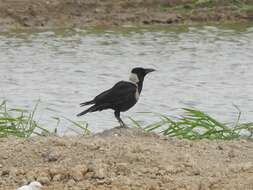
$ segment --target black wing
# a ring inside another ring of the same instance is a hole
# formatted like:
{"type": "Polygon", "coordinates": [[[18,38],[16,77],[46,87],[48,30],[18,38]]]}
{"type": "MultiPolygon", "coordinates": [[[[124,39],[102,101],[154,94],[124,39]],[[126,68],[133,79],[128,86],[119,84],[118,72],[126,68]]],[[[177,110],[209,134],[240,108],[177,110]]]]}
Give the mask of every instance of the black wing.
{"type": "Polygon", "coordinates": [[[121,81],[117,83],[112,87],[112,88],[102,93],[95,97],[95,104],[114,103],[125,101],[125,99],[134,98],[135,98],[135,94],[137,87],[136,85],[130,82],[125,81],[121,81]]]}
{"type": "Polygon", "coordinates": [[[94,104],[94,105],[80,113],[76,116],[80,116],[90,112],[100,111],[105,109],[109,109],[109,108],[121,111],[125,111],[127,110],[134,105],[137,101],[135,96],[137,88],[138,87],[134,84],[129,82],[123,81],[121,81],[117,83],[109,90],[103,92],[90,101],[82,103],[81,106],[89,105],[90,104],[94,104]]]}

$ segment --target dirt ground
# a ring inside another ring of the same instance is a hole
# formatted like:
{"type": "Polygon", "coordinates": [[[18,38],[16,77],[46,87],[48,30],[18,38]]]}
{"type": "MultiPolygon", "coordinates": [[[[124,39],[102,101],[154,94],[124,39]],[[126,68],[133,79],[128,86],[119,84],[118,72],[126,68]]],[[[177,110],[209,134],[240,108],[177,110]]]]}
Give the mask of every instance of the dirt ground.
{"type": "MultiPolygon", "coordinates": [[[[253,0],[239,0],[244,3],[241,5],[231,4],[232,0],[212,0],[212,6],[208,5],[201,6],[201,4],[197,6],[193,5],[194,0],[35,0],[0,0],[0,30],[23,28],[48,28],[71,27],[100,26],[125,26],[159,24],[167,25],[175,23],[207,22],[212,21],[216,22],[225,21],[239,22],[246,21],[253,21],[253,0]]],[[[200,0],[199,2],[205,2],[200,0]]]]}
{"type": "Polygon", "coordinates": [[[14,138],[0,139],[0,190],[12,190],[33,180],[39,180],[43,185],[45,190],[161,190],[253,190],[253,141],[242,139],[227,141],[211,141],[207,140],[195,141],[182,140],[174,138],[167,138],[135,129],[116,128],[88,137],[35,137],[27,139],[18,139],[14,138]]]}

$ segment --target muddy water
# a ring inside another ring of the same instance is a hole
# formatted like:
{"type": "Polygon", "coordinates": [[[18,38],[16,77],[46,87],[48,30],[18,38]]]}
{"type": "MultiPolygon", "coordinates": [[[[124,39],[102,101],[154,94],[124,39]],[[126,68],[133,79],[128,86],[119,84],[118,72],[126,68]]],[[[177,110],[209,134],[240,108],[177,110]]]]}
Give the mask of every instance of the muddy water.
{"type": "MultiPolygon", "coordinates": [[[[122,114],[123,119],[129,123],[128,116],[136,116],[136,112],[150,111],[164,113],[171,115],[182,114],[181,107],[196,107],[225,122],[232,122],[236,120],[237,112],[233,105],[237,105],[243,112],[242,121],[253,121],[253,26],[249,26],[238,29],[234,27],[225,27],[204,26],[200,27],[190,27],[151,29],[94,30],[75,30],[36,32],[24,32],[0,34],[0,99],[7,99],[10,105],[17,107],[23,107],[32,108],[40,98],[40,102],[37,117],[41,123],[52,129],[54,125],[52,116],[63,116],[76,120],[84,120],[88,122],[92,131],[100,131],[117,125],[112,111],[89,114],[79,119],[74,116],[82,110],[78,104],[83,101],[89,100],[102,91],[109,88],[118,81],[128,79],[128,73],[134,66],[151,67],[157,69],[157,72],[153,73],[145,79],[144,88],[138,103],[134,108],[127,112],[122,114]]],[[[69,131],[69,125],[66,121],[62,121],[60,131],[62,132],[69,131]]]]}

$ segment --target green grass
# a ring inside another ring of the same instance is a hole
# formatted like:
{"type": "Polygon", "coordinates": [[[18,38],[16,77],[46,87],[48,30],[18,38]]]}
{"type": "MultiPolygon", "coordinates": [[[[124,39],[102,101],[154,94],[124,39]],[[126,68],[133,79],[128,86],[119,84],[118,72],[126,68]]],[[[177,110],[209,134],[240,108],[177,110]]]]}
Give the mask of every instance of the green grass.
{"type": "Polygon", "coordinates": [[[11,109],[7,107],[6,101],[3,101],[0,105],[0,137],[14,136],[21,137],[28,137],[32,135],[30,134],[36,133],[35,130],[36,129],[41,127],[38,124],[34,119],[34,115],[37,107],[37,104],[32,111],[30,111],[23,109],[11,109]]]}
{"type": "MultiPolygon", "coordinates": [[[[53,135],[51,134],[57,135],[57,130],[62,119],[62,118],[58,117],[51,117],[56,121],[56,125],[53,131],[50,131],[44,127],[40,125],[38,121],[36,121],[35,117],[36,109],[37,111],[38,102],[35,106],[31,111],[26,109],[9,108],[6,101],[2,101],[2,103],[0,103],[0,138],[3,137],[13,136],[18,137],[26,138],[31,136],[32,135],[37,135],[42,136],[53,135]]],[[[62,117],[70,123],[72,127],[71,126],[72,131],[73,131],[81,135],[86,135],[90,134],[90,132],[88,128],[88,124],[75,121],[62,117]],[[77,129],[78,127],[79,131],[74,129],[77,129]]]]}
{"type": "MultiPolygon", "coordinates": [[[[183,108],[185,114],[177,119],[173,119],[165,115],[159,114],[155,114],[155,115],[159,117],[159,121],[153,123],[146,126],[143,126],[138,122],[132,118],[130,119],[135,127],[144,129],[146,131],[156,131],[166,136],[183,138],[192,140],[203,139],[232,139],[241,137],[241,133],[244,131],[251,133],[250,137],[252,137],[253,131],[253,123],[239,123],[241,114],[240,110],[239,112],[237,120],[234,124],[230,123],[223,123],[218,121],[204,112],[195,109],[183,108]]],[[[153,114],[155,113],[148,113],[153,114]]]]}
{"type": "MultiPolygon", "coordinates": [[[[132,118],[130,118],[134,127],[140,128],[146,131],[156,131],[166,136],[182,138],[193,140],[200,139],[232,139],[241,137],[241,133],[246,131],[251,134],[250,137],[253,137],[253,123],[240,123],[241,111],[236,107],[239,111],[237,120],[233,123],[224,123],[220,122],[209,115],[201,111],[195,109],[183,108],[185,114],[175,119],[162,114],[148,113],[142,113],[143,115],[150,117],[150,115],[144,115],[146,114],[151,114],[154,116],[159,118],[159,120],[151,124],[144,126],[139,122],[132,118]]],[[[62,119],[68,121],[71,127],[71,130],[80,135],[88,135],[91,133],[86,122],[82,122],[74,121],[64,117],[51,117],[56,122],[54,130],[50,131],[38,123],[35,118],[35,114],[38,106],[38,102],[31,111],[24,109],[8,108],[6,101],[3,101],[0,105],[0,137],[4,137],[13,136],[25,138],[35,135],[45,136],[55,134],[53,135],[58,135],[58,128],[60,125],[62,119]]]]}

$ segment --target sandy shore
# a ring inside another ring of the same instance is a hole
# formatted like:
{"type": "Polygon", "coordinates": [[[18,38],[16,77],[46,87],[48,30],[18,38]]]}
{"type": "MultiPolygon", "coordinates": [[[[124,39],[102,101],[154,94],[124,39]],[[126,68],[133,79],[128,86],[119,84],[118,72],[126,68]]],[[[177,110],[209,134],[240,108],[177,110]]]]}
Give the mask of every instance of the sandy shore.
{"type": "Polygon", "coordinates": [[[108,190],[112,189],[119,190],[128,190],[132,189],[141,190],[216,190],[253,190],[253,141],[242,139],[230,141],[211,141],[207,140],[195,141],[181,140],[173,138],[167,138],[148,133],[135,129],[129,129],[115,128],[90,137],[35,137],[27,139],[18,139],[14,138],[0,139],[0,190],[12,190],[32,180],[36,179],[44,184],[44,189],[51,190],[89,190],[108,190]]]}
{"type": "Polygon", "coordinates": [[[113,26],[152,25],[156,24],[163,25],[169,25],[175,23],[209,22],[222,22],[227,21],[236,22],[253,21],[253,2],[249,0],[244,0],[242,4],[233,4],[228,0],[212,0],[213,4],[194,4],[192,0],[105,0],[35,0],[0,0],[0,30],[26,28],[49,28],[72,27],[99,26],[113,26]]]}

